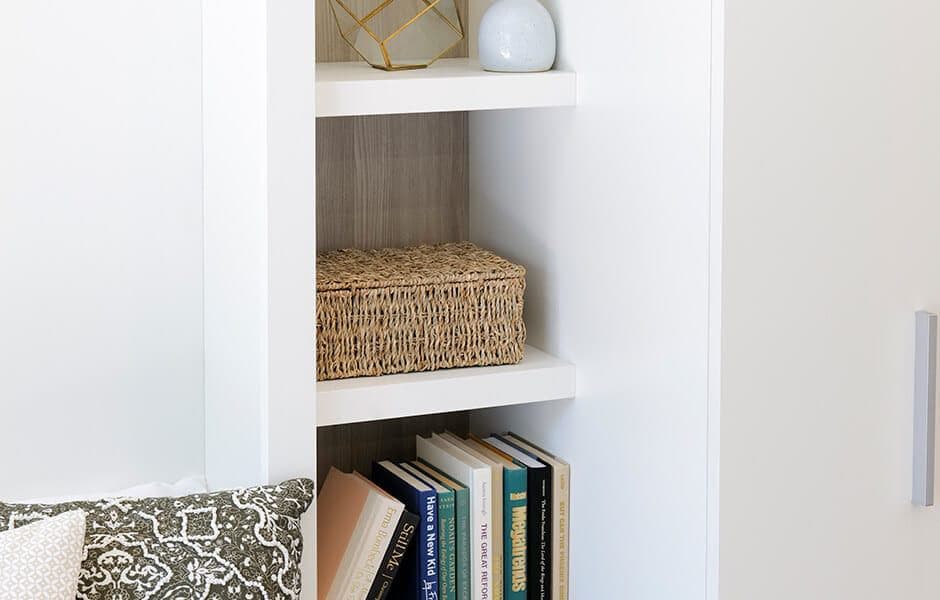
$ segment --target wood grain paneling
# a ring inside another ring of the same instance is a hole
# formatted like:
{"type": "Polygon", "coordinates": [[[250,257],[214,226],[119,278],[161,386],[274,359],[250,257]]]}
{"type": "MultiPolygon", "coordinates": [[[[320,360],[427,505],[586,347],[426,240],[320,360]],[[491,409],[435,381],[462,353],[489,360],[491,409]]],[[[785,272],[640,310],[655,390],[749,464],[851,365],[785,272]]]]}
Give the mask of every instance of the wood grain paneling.
{"type": "MultiPolygon", "coordinates": [[[[352,247],[370,248],[464,240],[468,237],[469,184],[468,163],[468,113],[423,114],[317,119],[317,226],[318,250],[352,247]]],[[[450,430],[465,436],[469,429],[469,412],[460,412],[319,428],[317,437],[318,482],[321,486],[330,466],[371,474],[372,460],[412,460],[415,455],[415,436],[450,430]]],[[[327,0],[316,0],[317,62],[332,62],[361,60],[340,37],[327,0]]],[[[447,57],[467,57],[468,46],[466,38],[447,57]]],[[[466,20],[468,0],[458,0],[459,13],[466,20]]]]}
{"type": "MultiPolygon", "coordinates": [[[[339,33],[338,28],[330,8],[329,0],[316,0],[316,62],[336,62],[361,60],[357,53],[348,46],[339,33]]],[[[468,38],[466,34],[464,40],[443,57],[468,57],[468,38]]],[[[466,28],[468,9],[468,0],[457,0],[457,8],[466,28]]]]}
{"type": "Polygon", "coordinates": [[[432,114],[331,118],[317,120],[317,234],[319,251],[348,247],[370,248],[465,240],[468,235],[469,187],[468,168],[468,113],[436,113],[432,114]]]}
{"type": "Polygon", "coordinates": [[[415,459],[415,436],[450,430],[465,437],[469,430],[469,412],[451,413],[319,428],[317,437],[318,481],[321,485],[332,465],[346,472],[356,470],[368,476],[371,474],[371,464],[373,460],[386,460],[401,461],[415,459]]]}

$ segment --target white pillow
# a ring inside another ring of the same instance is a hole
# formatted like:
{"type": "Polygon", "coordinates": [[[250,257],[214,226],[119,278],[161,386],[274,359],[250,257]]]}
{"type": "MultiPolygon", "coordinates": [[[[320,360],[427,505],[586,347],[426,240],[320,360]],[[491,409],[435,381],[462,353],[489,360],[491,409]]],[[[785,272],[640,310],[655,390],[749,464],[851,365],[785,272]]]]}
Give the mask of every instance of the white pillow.
{"type": "Polygon", "coordinates": [[[123,497],[132,498],[169,497],[185,496],[198,493],[205,493],[209,491],[205,478],[199,477],[190,477],[181,480],[174,484],[155,482],[145,483],[114,492],[98,493],[32,499],[15,502],[27,504],[56,504],[76,501],[97,500],[105,498],[123,497]]]}
{"type": "Polygon", "coordinates": [[[0,600],[42,599],[47,600],[75,600],[83,554],[86,515],[82,510],[68,512],[14,529],[0,533],[0,600]]]}

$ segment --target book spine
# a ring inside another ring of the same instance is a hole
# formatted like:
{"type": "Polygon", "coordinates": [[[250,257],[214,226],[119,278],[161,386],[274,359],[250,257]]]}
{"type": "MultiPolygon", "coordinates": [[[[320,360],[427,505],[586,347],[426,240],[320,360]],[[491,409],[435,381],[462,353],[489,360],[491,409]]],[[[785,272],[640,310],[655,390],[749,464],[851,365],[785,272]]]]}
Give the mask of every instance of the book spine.
{"type": "Polygon", "coordinates": [[[529,595],[539,600],[551,600],[551,473],[549,468],[528,468],[528,521],[527,526],[529,551],[528,558],[528,587],[535,593],[529,595]]]}
{"type": "Polygon", "coordinates": [[[416,435],[417,457],[462,481],[466,480],[470,488],[470,517],[472,541],[471,546],[471,571],[472,577],[471,586],[472,600],[492,600],[490,595],[489,542],[489,522],[492,510],[491,493],[491,475],[489,467],[471,467],[452,454],[425,438],[416,435]]]}
{"type": "Polygon", "coordinates": [[[457,528],[456,575],[457,581],[456,596],[457,600],[471,600],[471,547],[470,504],[469,491],[466,487],[456,491],[455,496],[457,528]]]}
{"type": "Polygon", "coordinates": [[[440,569],[438,586],[441,600],[456,600],[456,529],[455,506],[455,495],[453,491],[438,494],[438,525],[440,569]]]}
{"type": "Polygon", "coordinates": [[[437,494],[433,491],[421,493],[422,510],[420,527],[421,531],[418,559],[419,570],[418,587],[418,597],[428,600],[438,600],[439,596],[438,580],[439,568],[437,521],[438,517],[437,510],[437,494]]]}
{"type": "Polygon", "coordinates": [[[405,511],[400,518],[388,548],[383,558],[379,571],[366,596],[368,600],[382,600],[386,598],[400,568],[404,558],[417,530],[418,516],[405,511]]]}
{"type": "Polygon", "coordinates": [[[558,596],[557,600],[568,600],[569,594],[570,548],[569,536],[570,510],[570,467],[565,466],[553,474],[559,479],[560,498],[555,502],[558,509],[558,516],[555,520],[558,526],[558,531],[554,533],[558,541],[558,550],[554,568],[558,573],[558,596]]]}
{"type": "Polygon", "coordinates": [[[505,600],[504,593],[504,563],[503,496],[503,466],[496,465],[491,468],[492,476],[492,485],[490,523],[490,582],[491,600],[505,600]]]}
{"type": "Polygon", "coordinates": [[[504,517],[504,600],[526,600],[528,591],[527,554],[528,499],[527,492],[527,472],[523,469],[514,470],[506,469],[504,473],[504,501],[503,505],[504,517]]]}
{"type": "Polygon", "coordinates": [[[511,432],[502,437],[509,443],[533,457],[549,465],[552,470],[552,500],[551,504],[552,516],[552,595],[555,600],[568,600],[569,596],[570,547],[569,540],[570,496],[570,480],[571,470],[570,465],[558,459],[545,450],[511,432]]]}
{"type": "Polygon", "coordinates": [[[367,544],[360,552],[357,557],[358,564],[354,567],[350,585],[343,597],[349,599],[360,599],[365,598],[381,567],[381,563],[395,529],[400,520],[401,515],[399,508],[392,506],[385,506],[371,521],[367,534],[363,539],[368,540],[367,544]]]}
{"type": "Polygon", "coordinates": [[[491,600],[490,589],[492,583],[490,579],[491,570],[490,565],[491,558],[490,551],[490,517],[492,510],[490,482],[484,470],[479,470],[472,485],[472,506],[471,523],[476,540],[473,546],[474,562],[473,569],[474,577],[473,588],[474,600],[491,600]]]}

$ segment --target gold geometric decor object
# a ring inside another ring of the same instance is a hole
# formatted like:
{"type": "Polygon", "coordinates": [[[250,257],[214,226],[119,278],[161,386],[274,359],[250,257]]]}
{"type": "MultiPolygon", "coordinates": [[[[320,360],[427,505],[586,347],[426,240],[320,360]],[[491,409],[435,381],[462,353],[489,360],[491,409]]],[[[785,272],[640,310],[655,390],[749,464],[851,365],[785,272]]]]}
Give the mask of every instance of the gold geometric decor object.
{"type": "Polygon", "coordinates": [[[342,37],[363,59],[375,68],[390,71],[425,68],[463,40],[464,34],[463,24],[457,9],[456,0],[330,0],[330,5],[342,37]]]}

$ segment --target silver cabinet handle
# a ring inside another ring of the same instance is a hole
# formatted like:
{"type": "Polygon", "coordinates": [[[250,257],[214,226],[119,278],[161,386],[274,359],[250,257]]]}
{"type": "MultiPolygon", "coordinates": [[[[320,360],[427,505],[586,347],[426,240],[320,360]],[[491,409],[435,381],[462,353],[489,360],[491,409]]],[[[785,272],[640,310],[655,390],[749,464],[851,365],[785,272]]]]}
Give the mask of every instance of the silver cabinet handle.
{"type": "Polygon", "coordinates": [[[916,312],[915,343],[914,444],[913,461],[914,466],[913,481],[913,501],[915,505],[929,507],[934,505],[936,421],[937,349],[937,314],[924,311],[916,312]]]}

